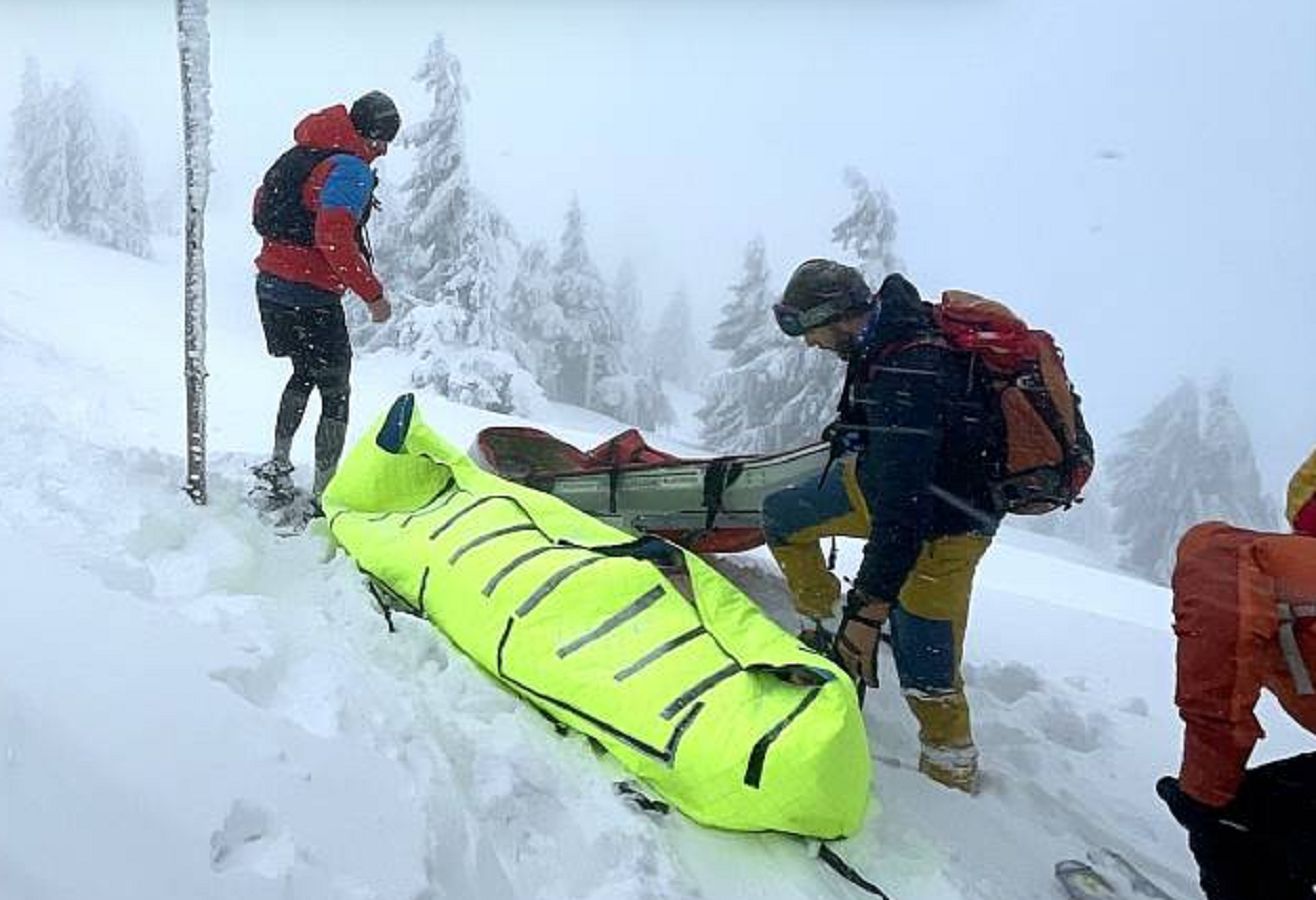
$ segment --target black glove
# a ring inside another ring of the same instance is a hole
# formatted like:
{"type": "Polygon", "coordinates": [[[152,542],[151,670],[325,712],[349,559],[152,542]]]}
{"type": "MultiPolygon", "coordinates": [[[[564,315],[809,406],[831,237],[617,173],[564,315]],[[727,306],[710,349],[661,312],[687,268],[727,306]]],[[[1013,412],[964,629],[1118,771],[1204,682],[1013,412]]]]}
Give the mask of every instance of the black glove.
{"type": "Polygon", "coordinates": [[[844,669],[858,682],[874,688],[879,687],[878,670],[878,652],[881,640],[881,629],[891,610],[891,603],[871,597],[858,588],[852,588],[847,595],[844,614],[833,645],[833,655],[839,665],[844,669]]]}
{"type": "Polygon", "coordinates": [[[1164,776],[1156,783],[1156,792],[1165,803],[1176,820],[1189,832],[1207,830],[1225,825],[1243,831],[1247,830],[1246,826],[1229,819],[1229,807],[1213,807],[1197,800],[1182,791],[1177,779],[1171,776],[1164,776]]]}
{"type": "Polygon", "coordinates": [[[839,418],[826,425],[821,434],[821,440],[829,444],[834,454],[852,453],[862,451],[864,444],[864,439],[860,433],[845,424],[839,418]]]}

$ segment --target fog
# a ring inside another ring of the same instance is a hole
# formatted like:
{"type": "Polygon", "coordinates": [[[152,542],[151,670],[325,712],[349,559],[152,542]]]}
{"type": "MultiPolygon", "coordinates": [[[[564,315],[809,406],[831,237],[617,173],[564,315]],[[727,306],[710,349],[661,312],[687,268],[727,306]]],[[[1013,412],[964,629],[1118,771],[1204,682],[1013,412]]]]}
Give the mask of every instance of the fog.
{"type": "MultiPolygon", "coordinates": [[[[763,235],[778,283],[805,257],[834,254],[829,230],[848,210],[841,169],[852,164],[888,191],[900,217],[898,247],[912,279],[929,295],[954,285],[1001,297],[1061,340],[1102,451],[1182,377],[1232,372],[1237,401],[1251,424],[1268,490],[1274,493],[1316,440],[1312,298],[1316,269],[1316,5],[1308,0],[1072,0],[894,0],[861,2],[360,3],[211,0],[214,137],[213,227],[238,223],[264,167],[289,143],[292,124],[304,113],[379,88],[396,97],[406,122],[424,117],[430,101],[411,78],[429,41],[440,30],[461,60],[469,92],[467,131],[472,176],[526,239],[556,240],[572,193],[580,197],[596,262],[607,278],[624,257],[633,258],[652,309],[685,284],[705,329],[711,329],[751,237],[763,235]]],[[[83,74],[104,103],[122,110],[137,127],[157,187],[172,178],[181,149],[173,4],[168,1],[53,3],[3,1],[0,107],[13,109],[25,53],[57,79],[83,74]]],[[[387,160],[384,177],[399,182],[405,155],[387,160]]],[[[212,304],[250,304],[250,297],[211,297],[212,304]]],[[[77,317],[64,298],[51,315],[77,317]]]]}

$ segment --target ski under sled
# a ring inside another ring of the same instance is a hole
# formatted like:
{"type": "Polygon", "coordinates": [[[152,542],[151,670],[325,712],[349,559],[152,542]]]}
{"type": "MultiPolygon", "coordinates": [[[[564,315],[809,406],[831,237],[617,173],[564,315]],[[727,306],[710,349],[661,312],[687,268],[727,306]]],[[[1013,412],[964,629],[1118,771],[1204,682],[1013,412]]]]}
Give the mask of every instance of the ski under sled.
{"type": "Polygon", "coordinates": [[[829,461],[829,445],[819,443],[780,453],[699,458],[684,458],[650,447],[636,429],[627,430],[586,452],[541,430],[527,427],[492,427],[479,432],[471,454],[482,467],[499,476],[555,496],[595,518],[634,534],[655,534],[696,552],[737,553],[763,544],[762,505],[767,495],[792,485],[819,480],[829,461]]]}

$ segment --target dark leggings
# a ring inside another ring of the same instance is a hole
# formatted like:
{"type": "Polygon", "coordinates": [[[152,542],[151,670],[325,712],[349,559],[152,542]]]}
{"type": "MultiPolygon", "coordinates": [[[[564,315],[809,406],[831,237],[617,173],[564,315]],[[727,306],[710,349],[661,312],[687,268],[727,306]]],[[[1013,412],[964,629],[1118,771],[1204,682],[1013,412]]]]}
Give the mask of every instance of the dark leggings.
{"type": "Polygon", "coordinates": [[[316,469],[333,470],[341,454],[349,415],[351,351],[343,310],[335,294],[332,303],[325,303],[323,297],[311,296],[307,299],[321,301],[310,305],[288,305],[270,300],[293,291],[319,293],[310,288],[262,275],[258,281],[259,310],[269,353],[289,358],[293,370],[282,392],[275,427],[275,455],[286,458],[294,436],[301,423],[312,391],[319,389],[322,409],[316,436],[316,469]]]}
{"type": "Polygon", "coordinates": [[[283,390],[276,422],[276,443],[281,446],[288,446],[301,423],[312,390],[319,388],[321,400],[321,419],[316,433],[315,454],[317,468],[333,467],[341,455],[349,413],[350,389],[350,355],[334,365],[325,365],[312,355],[299,353],[291,356],[293,371],[283,390]]]}

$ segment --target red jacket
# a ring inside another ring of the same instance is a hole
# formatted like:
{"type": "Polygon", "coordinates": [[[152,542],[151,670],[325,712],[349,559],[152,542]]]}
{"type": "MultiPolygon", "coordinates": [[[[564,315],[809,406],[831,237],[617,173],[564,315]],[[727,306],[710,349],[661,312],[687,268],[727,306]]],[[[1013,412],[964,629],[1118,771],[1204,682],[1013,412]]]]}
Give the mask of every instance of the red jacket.
{"type": "Polygon", "coordinates": [[[1176,702],[1186,726],[1180,784],[1183,791],[1199,801],[1216,807],[1225,805],[1236,795],[1250,754],[1263,732],[1253,712],[1263,687],[1273,693],[1289,716],[1316,735],[1316,696],[1311,684],[1316,675],[1316,537],[1262,533],[1213,522],[1191,528],[1180,542],[1173,579],[1175,631],[1178,636],[1176,702]]]}
{"type": "MultiPolygon", "coordinates": [[[[259,271],[340,294],[349,289],[368,302],[378,301],[384,291],[358,245],[356,229],[373,185],[373,176],[369,176],[368,163],[379,155],[354,129],[345,106],[336,105],[307,116],[296,127],[293,134],[297,145],[326,150],[340,149],[344,152],[325,159],[314,168],[302,187],[302,204],[315,214],[314,246],[303,246],[267,239],[255,261],[259,271]]],[[[255,200],[259,204],[259,188],[255,200]]]]}

